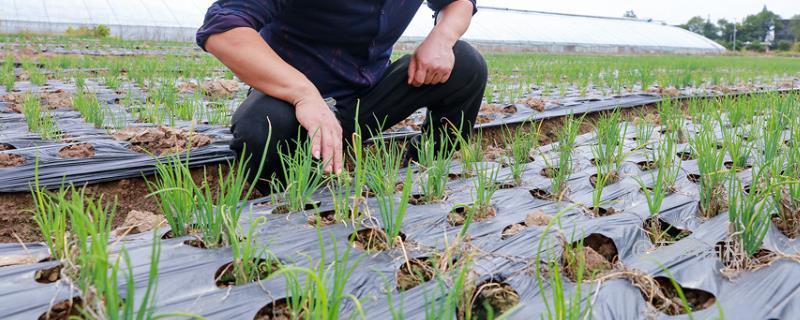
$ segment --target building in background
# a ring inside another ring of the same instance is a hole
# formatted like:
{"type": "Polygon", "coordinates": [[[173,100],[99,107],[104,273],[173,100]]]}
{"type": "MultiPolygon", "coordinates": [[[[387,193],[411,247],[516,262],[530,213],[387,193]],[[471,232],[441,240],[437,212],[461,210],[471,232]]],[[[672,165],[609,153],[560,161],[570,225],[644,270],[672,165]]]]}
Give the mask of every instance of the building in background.
{"type": "MultiPolygon", "coordinates": [[[[480,13],[474,18],[473,23],[465,38],[485,50],[525,51],[544,52],[633,54],[646,53],[715,54],[726,51],[723,47],[700,35],[664,23],[625,18],[613,18],[551,13],[488,7],[480,7],[480,13]]],[[[111,29],[111,34],[125,39],[136,39],[193,41],[195,32],[202,22],[206,10],[213,0],[2,0],[0,7],[0,33],[16,33],[25,31],[41,33],[62,33],[70,27],[105,25],[111,29]]],[[[432,12],[423,5],[401,40],[400,47],[409,47],[424,38],[433,26],[432,12]]]]}

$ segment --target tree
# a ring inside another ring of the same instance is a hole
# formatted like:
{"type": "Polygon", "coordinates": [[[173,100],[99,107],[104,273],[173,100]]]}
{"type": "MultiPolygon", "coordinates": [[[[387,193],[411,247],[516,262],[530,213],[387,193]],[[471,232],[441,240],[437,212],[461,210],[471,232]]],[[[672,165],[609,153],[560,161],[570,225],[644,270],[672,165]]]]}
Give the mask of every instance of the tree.
{"type": "Polygon", "coordinates": [[[625,12],[623,16],[625,18],[633,18],[633,19],[637,18],[637,16],[633,10],[629,10],[625,12]]]}
{"type": "Polygon", "coordinates": [[[683,28],[692,32],[694,32],[700,34],[702,33],[703,23],[704,25],[705,21],[702,17],[699,16],[695,16],[690,19],[686,24],[679,25],[679,27],[683,28]]]}
{"type": "Polygon", "coordinates": [[[797,43],[800,39],[800,14],[797,14],[791,17],[790,27],[791,33],[794,37],[794,42],[797,43]]]}
{"type": "Polygon", "coordinates": [[[781,19],[780,16],[769,10],[765,5],[760,13],[753,15],[748,15],[743,21],[737,37],[743,41],[758,42],[763,42],[771,27],[774,25],[776,34],[781,32],[782,24],[776,22],[781,19]]]}
{"type": "Polygon", "coordinates": [[[679,26],[680,27],[695,33],[700,34],[710,39],[715,40],[720,38],[719,32],[719,28],[709,19],[705,19],[700,16],[695,16],[690,19],[687,23],[679,26]]]}

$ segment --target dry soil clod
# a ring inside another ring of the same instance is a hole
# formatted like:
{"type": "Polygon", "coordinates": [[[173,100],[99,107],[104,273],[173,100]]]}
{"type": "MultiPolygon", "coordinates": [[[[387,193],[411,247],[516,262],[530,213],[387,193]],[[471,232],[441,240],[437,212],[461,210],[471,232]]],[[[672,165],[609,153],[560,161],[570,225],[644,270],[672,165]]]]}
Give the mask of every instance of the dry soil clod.
{"type": "Polygon", "coordinates": [[[184,152],[190,147],[197,148],[208,145],[212,143],[212,138],[207,135],[193,132],[183,129],[178,129],[165,126],[159,126],[150,128],[136,128],[130,127],[120,131],[115,132],[113,136],[116,140],[123,141],[130,143],[130,149],[135,152],[151,153],[157,155],[163,155],[184,152]]]}
{"type": "Polygon", "coordinates": [[[59,157],[63,158],[74,159],[81,159],[90,158],[95,155],[95,149],[93,145],[89,143],[80,143],[78,144],[71,144],[60,149],[58,152],[59,157]]]}
{"type": "Polygon", "coordinates": [[[4,168],[15,167],[25,164],[25,158],[21,155],[6,153],[0,153],[0,168],[4,168]]]}

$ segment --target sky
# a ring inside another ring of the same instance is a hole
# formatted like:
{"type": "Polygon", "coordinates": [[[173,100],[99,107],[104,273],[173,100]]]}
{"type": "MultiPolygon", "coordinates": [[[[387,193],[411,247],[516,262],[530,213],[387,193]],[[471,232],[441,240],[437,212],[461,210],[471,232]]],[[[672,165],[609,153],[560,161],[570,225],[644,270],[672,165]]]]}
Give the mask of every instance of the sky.
{"type": "Polygon", "coordinates": [[[649,18],[666,22],[673,25],[684,23],[694,16],[711,17],[712,21],[716,21],[721,18],[740,21],[748,15],[757,13],[766,5],[768,9],[778,14],[782,17],[787,18],[800,13],[800,0],[695,0],[665,0],[655,1],[633,0],[562,0],[552,1],[530,0],[478,0],[479,6],[492,6],[564,13],[620,17],[628,10],[633,10],[639,18],[649,18]]]}

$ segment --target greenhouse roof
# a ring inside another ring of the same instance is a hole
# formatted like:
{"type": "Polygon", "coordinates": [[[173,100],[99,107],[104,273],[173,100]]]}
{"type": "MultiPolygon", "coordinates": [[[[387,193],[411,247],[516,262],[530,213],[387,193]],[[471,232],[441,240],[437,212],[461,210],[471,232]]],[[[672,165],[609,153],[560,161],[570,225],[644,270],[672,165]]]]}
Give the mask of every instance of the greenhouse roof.
{"type": "MultiPolygon", "coordinates": [[[[465,38],[474,41],[525,46],[634,47],[649,48],[654,51],[724,52],[724,48],[709,39],[682,29],[660,23],[633,19],[596,17],[487,7],[480,7],[465,38]]],[[[0,20],[3,32],[17,32],[23,30],[59,32],[72,25],[106,25],[111,27],[113,34],[127,38],[138,39],[192,40],[196,29],[201,24],[206,10],[213,0],[4,0],[0,8],[0,20]]],[[[432,12],[423,5],[404,35],[404,40],[417,40],[427,35],[433,25],[432,12]]]]}

